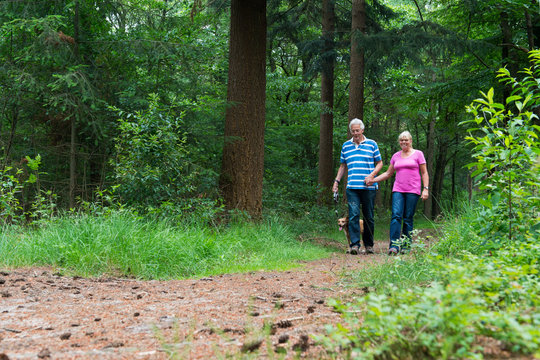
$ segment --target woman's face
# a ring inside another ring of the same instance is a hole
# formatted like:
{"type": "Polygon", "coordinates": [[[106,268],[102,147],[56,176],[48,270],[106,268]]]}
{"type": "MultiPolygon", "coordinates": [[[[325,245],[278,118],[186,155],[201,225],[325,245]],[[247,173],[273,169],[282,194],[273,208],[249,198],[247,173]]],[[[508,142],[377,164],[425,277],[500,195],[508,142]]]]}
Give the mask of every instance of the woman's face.
{"type": "Polygon", "coordinates": [[[402,150],[407,150],[411,148],[412,146],[412,139],[405,137],[403,137],[399,139],[400,147],[401,145],[402,150]]]}

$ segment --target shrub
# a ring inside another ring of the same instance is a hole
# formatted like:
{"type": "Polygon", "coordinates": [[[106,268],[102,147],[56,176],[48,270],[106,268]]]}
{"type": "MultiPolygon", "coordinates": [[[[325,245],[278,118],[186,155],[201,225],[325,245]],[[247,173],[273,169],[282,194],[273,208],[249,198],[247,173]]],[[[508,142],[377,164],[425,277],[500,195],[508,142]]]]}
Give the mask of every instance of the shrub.
{"type": "Polygon", "coordinates": [[[474,101],[467,109],[475,118],[465,122],[475,124],[474,128],[468,130],[470,134],[466,138],[472,146],[475,160],[467,166],[475,170],[472,174],[480,190],[478,200],[483,207],[478,223],[481,228],[481,235],[485,236],[493,246],[498,247],[503,240],[522,240],[538,238],[540,234],[540,217],[539,198],[540,174],[538,166],[540,157],[539,127],[532,122],[537,118],[532,109],[540,103],[540,51],[534,51],[531,55],[531,60],[534,66],[523,71],[525,78],[519,82],[511,76],[507,69],[498,70],[500,81],[512,86],[514,90],[512,95],[506,99],[506,105],[494,101],[494,92],[492,88],[486,93],[482,93],[483,97],[474,101]]]}
{"type": "Polygon", "coordinates": [[[216,179],[217,175],[206,169],[197,166],[186,143],[188,135],[182,131],[183,120],[181,115],[175,114],[169,109],[160,107],[158,95],[151,95],[149,101],[149,108],[132,114],[115,109],[119,116],[118,123],[119,134],[115,140],[116,156],[112,163],[114,170],[115,183],[114,194],[119,197],[122,202],[146,213],[173,215],[181,214],[197,210],[206,213],[212,213],[212,209],[216,206],[216,202],[208,198],[207,194],[199,192],[198,187],[202,181],[209,179],[216,179]]]}

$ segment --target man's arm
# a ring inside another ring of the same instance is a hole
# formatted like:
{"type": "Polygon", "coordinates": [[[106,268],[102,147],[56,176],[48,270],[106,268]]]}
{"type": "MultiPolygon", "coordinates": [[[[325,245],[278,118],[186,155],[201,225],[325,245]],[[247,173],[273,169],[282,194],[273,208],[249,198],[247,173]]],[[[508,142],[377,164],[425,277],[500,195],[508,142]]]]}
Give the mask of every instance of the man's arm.
{"type": "Polygon", "coordinates": [[[345,163],[341,163],[336,176],[335,179],[332,190],[333,190],[334,193],[338,191],[339,183],[340,183],[344,173],[345,173],[347,169],[347,165],[345,163]]]}
{"type": "Polygon", "coordinates": [[[380,161],[376,162],[376,164],[374,170],[367,176],[366,176],[365,180],[364,180],[366,184],[371,183],[373,183],[373,179],[383,167],[383,163],[381,159],[380,161]]]}

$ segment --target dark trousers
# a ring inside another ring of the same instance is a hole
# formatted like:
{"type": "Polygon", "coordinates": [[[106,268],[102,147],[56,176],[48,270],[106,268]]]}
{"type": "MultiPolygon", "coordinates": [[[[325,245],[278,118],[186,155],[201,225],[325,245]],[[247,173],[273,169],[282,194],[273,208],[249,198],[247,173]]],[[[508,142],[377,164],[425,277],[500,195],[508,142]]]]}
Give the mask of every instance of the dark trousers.
{"type": "Polygon", "coordinates": [[[364,222],[364,232],[362,235],[362,239],[365,247],[372,247],[374,244],[374,203],[376,194],[376,190],[352,189],[347,189],[346,192],[348,204],[349,220],[349,231],[351,242],[351,246],[360,246],[360,231],[359,220],[361,211],[364,222]]]}
{"type": "Polygon", "coordinates": [[[413,229],[413,218],[420,195],[412,193],[408,193],[392,192],[392,215],[390,225],[390,246],[399,250],[402,247],[408,248],[410,244],[410,234],[413,229]],[[400,244],[400,240],[403,235],[403,244],[400,244]]]}

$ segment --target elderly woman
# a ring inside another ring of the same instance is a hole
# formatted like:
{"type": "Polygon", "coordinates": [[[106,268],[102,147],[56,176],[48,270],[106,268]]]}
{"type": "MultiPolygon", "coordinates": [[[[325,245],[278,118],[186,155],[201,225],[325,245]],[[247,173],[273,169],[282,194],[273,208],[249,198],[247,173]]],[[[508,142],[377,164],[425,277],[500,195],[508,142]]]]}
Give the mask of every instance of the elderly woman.
{"type": "Polygon", "coordinates": [[[423,152],[412,147],[412,136],[407,130],[400,134],[398,138],[401,149],[392,156],[389,167],[385,172],[367,182],[368,185],[385,180],[391,177],[395,171],[396,175],[392,193],[392,214],[390,226],[390,238],[389,255],[394,255],[401,251],[402,247],[400,241],[403,237],[410,240],[410,234],[413,229],[413,218],[419,197],[426,201],[429,195],[428,189],[429,177],[423,152]]]}

